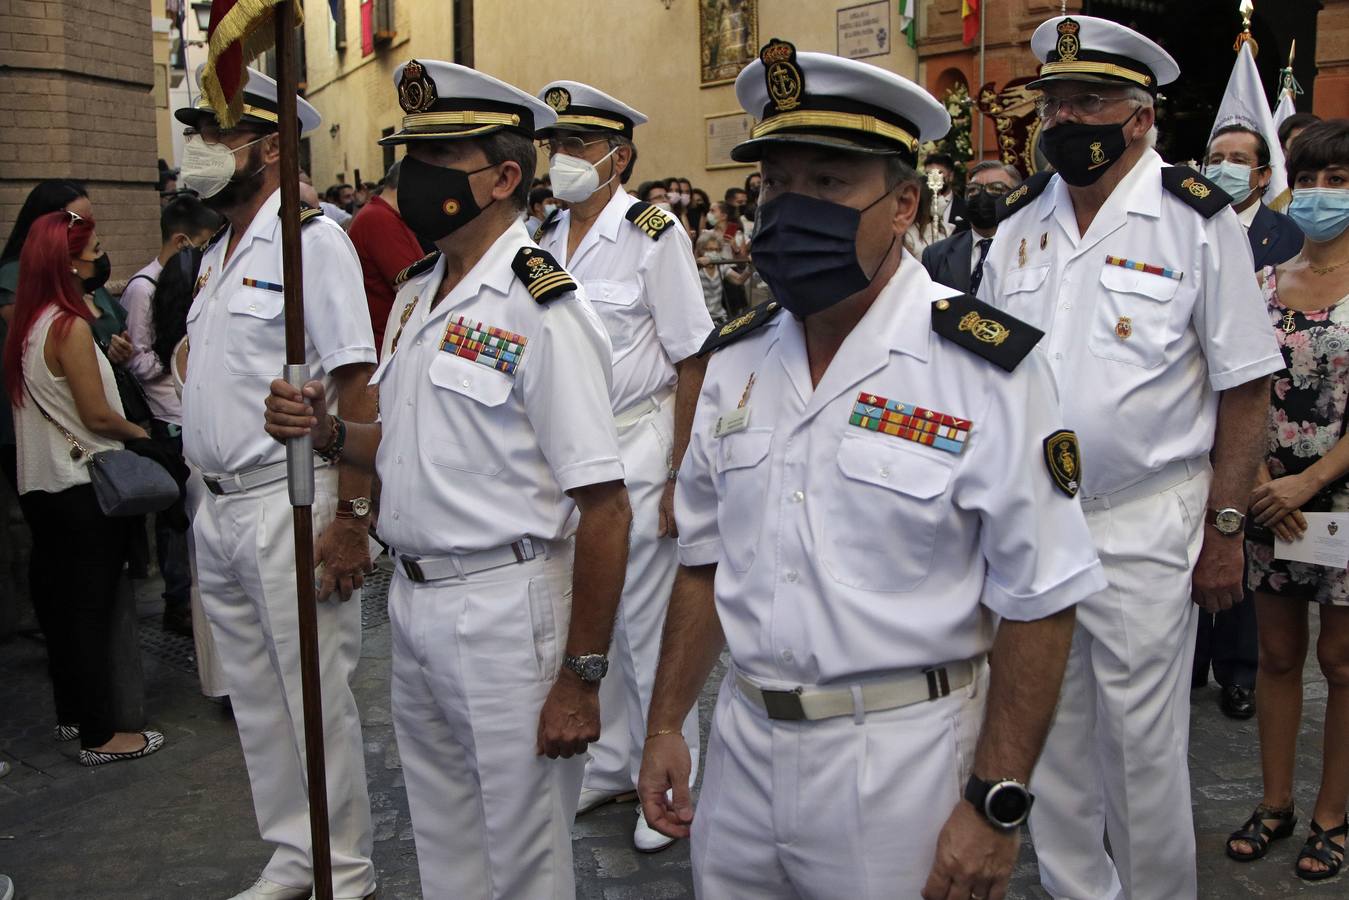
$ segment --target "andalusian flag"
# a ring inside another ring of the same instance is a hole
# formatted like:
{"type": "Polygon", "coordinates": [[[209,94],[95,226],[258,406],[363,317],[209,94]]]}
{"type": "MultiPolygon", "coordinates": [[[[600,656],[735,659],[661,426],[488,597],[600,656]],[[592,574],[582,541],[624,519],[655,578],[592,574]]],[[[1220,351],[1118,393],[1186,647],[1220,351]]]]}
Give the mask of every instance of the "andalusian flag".
{"type": "Polygon", "coordinates": [[[909,47],[916,48],[916,34],[917,0],[899,0],[899,28],[905,35],[909,47]]]}
{"type": "Polygon", "coordinates": [[[967,45],[971,44],[978,38],[980,19],[980,0],[962,0],[963,43],[967,45]]]}
{"type": "MultiPolygon", "coordinates": [[[[238,122],[243,112],[242,90],[247,81],[246,67],[254,58],[275,45],[273,25],[275,7],[281,0],[212,0],[210,20],[207,37],[208,59],[202,73],[200,86],[202,93],[213,109],[222,127],[229,128],[238,122]]],[[[295,0],[296,26],[302,24],[303,18],[301,4],[295,0]]]]}

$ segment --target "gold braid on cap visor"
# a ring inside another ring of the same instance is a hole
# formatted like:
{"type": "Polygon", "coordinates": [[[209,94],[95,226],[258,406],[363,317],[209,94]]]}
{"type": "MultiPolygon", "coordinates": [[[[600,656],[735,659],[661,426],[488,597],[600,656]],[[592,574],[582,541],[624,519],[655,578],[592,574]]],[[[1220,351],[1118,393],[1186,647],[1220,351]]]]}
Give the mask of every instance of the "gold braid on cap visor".
{"type": "Polygon", "coordinates": [[[557,125],[577,125],[590,126],[620,131],[624,131],[627,126],[621,121],[594,116],[558,114],[557,125]]]}
{"type": "MultiPolygon", "coordinates": [[[[279,118],[277,112],[261,108],[248,104],[244,104],[242,108],[243,115],[252,117],[276,124],[279,124],[279,118]]],[[[203,101],[198,103],[196,109],[214,113],[214,110],[208,102],[203,101]]]]}
{"type": "Polygon", "coordinates": [[[1083,61],[1079,61],[1044,63],[1041,68],[1040,75],[1063,74],[1092,74],[1119,77],[1149,88],[1152,84],[1152,77],[1114,64],[1083,61]]]}
{"type": "Polygon", "coordinates": [[[476,125],[481,127],[468,131],[455,132],[456,136],[476,133],[498,127],[519,127],[522,118],[516,114],[482,111],[464,110],[460,111],[428,112],[405,115],[402,122],[404,130],[428,126],[465,125],[476,125]]]}
{"type": "Polygon", "coordinates": [[[812,110],[800,110],[775,115],[755,125],[751,130],[751,138],[757,138],[789,128],[828,128],[858,131],[881,136],[901,143],[911,151],[916,152],[919,143],[917,138],[900,128],[867,115],[850,113],[812,110]]]}

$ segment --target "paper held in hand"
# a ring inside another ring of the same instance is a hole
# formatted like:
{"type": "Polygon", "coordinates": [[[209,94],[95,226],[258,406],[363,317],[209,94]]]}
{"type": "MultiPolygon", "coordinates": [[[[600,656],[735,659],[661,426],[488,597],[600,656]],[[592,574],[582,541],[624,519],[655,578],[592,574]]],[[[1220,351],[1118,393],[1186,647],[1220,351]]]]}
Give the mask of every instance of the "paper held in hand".
{"type": "Polygon", "coordinates": [[[1314,513],[1310,512],[1303,514],[1307,522],[1307,530],[1300,540],[1289,542],[1275,537],[1275,558],[1285,560],[1312,563],[1330,568],[1343,569],[1349,568],[1349,512],[1314,513]]]}

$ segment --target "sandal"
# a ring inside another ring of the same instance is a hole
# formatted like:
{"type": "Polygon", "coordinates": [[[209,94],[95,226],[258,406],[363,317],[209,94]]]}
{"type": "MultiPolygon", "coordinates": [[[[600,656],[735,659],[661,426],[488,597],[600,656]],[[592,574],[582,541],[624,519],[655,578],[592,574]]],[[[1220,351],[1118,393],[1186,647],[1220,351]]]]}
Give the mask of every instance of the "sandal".
{"type": "Polygon", "coordinates": [[[1323,830],[1313,818],[1310,824],[1311,833],[1298,856],[1297,861],[1307,859],[1319,862],[1326,867],[1324,871],[1313,871],[1305,870],[1295,862],[1295,872],[1299,878],[1309,881],[1318,881],[1332,878],[1337,875],[1343,862],[1345,850],[1343,843],[1336,844],[1331,839],[1336,837],[1343,839],[1349,834],[1349,816],[1339,827],[1323,830]]]}
{"type": "Polygon", "coordinates": [[[1248,862],[1258,860],[1267,854],[1270,845],[1273,841],[1290,837],[1297,823],[1295,807],[1291,805],[1283,809],[1274,809],[1260,805],[1241,828],[1228,836],[1226,847],[1228,857],[1239,862],[1248,862]],[[1248,853],[1243,853],[1234,849],[1232,845],[1233,841],[1245,841],[1254,846],[1254,850],[1248,853]],[[1278,821],[1277,827],[1272,830],[1264,824],[1265,820],[1278,821]]]}

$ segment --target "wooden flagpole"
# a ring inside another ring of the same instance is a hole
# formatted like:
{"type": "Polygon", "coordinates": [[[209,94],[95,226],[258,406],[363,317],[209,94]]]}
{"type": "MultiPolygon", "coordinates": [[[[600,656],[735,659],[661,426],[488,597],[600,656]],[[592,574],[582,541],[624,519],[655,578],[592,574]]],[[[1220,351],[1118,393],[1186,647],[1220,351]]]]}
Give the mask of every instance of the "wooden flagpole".
{"type": "MultiPolygon", "coordinates": [[[[326,783],[322,703],[316,613],[312,511],[314,484],[312,441],[308,436],[287,442],[288,482],[293,512],[302,693],[315,900],[332,900],[333,895],[326,783]]],[[[275,8],[274,30],[277,67],[281,206],[280,221],[282,238],[286,358],[285,379],[299,388],[311,376],[306,364],[299,192],[299,125],[297,109],[297,41],[295,0],[283,0],[275,8]]]]}

